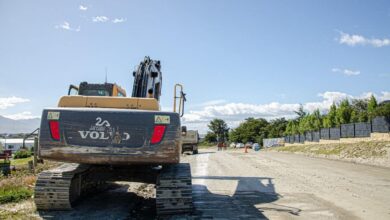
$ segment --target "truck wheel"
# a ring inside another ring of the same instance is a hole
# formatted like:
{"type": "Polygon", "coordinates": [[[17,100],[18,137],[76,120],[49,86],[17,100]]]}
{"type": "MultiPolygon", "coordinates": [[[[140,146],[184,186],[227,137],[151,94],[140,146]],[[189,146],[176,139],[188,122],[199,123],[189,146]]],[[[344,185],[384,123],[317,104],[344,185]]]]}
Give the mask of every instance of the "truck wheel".
{"type": "Polygon", "coordinates": [[[193,153],[194,154],[198,154],[198,150],[194,150],[193,153]]]}

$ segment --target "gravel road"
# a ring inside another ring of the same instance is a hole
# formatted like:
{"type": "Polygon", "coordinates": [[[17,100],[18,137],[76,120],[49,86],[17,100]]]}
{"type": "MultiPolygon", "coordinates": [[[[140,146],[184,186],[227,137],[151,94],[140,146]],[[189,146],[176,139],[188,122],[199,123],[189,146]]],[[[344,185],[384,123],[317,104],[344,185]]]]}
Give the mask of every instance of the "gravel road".
{"type": "MultiPolygon", "coordinates": [[[[191,163],[193,178],[193,190],[195,210],[192,216],[173,216],[166,219],[334,219],[390,219],[390,169],[310,157],[293,154],[274,152],[251,152],[246,154],[241,150],[217,151],[209,150],[200,150],[199,155],[184,155],[181,161],[191,163]]],[[[154,185],[137,183],[117,182],[113,189],[90,197],[79,202],[72,211],[62,212],[45,212],[35,213],[32,217],[47,219],[151,219],[155,218],[154,199],[154,185]]]]}
{"type": "Polygon", "coordinates": [[[191,163],[192,167],[196,212],[198,216],[207,217],[230,217],[282,219],[390,219],[390,169],[310,157],[301,155],[273,152],[252,152],[246,154],[242,151],[220,151],[204,150],[198,155],[186,155],[183,160],[191,163]]]}

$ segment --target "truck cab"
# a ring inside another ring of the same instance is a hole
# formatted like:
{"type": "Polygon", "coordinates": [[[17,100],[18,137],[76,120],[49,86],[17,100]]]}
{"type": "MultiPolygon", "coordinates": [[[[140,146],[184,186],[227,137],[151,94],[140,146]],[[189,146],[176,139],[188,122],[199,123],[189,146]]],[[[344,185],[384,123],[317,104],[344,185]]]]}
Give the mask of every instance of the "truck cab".
{"type": "Polygon", "coordinates": [[[182,136],[182,153],[187,152],[185,151],[190,151],[194,154],[198,154],[198,149],[199,135],[197,130],[188,130],[184,136],[182,136]]]}

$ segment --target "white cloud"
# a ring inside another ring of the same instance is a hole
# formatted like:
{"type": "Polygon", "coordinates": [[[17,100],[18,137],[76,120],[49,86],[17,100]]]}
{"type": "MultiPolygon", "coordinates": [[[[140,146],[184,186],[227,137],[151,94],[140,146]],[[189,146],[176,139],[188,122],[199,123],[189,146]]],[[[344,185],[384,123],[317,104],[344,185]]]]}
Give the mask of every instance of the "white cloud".
{"type": "Polygon", "coordinates": [[[195,104],[190,104],[189,107],[192,108],[196,108],[208,106],[217,105],[223,104],[228,102],[227,101],[223,99],[215,99],[217,100],[212,100],[201,103],[195,104]]]}
{"type": "Polygon", "coordinates": [[[390,92],[382,91],[381,94],[383,95],[379,96],[378,97],[378,101],[381,102],[386,100],[390,100],[390,92]]]}
{"type": "Polygon", "coordinates": [[[80,5],[79,8],[79,10],[84,11],[88,10],[88,7],[86,6],[80,5]]]}
{"type": "MultiPolygon", "coordinates": [[[[266,104],[228,103],[217,105],[204,106],[201,110],[193,110],[185,113],[183,120],[183,125],[186,125],[190,129],[198,129],[203,135],[207,130],[207,125],[209,121],[215,118],[220,118],[226,121],[229,126],[233,128],[239,125],[244,119],[249,117],[260,118],[264,118],[268,120],[281,117],[290,118],[296,117],[295,111],[299,108],[300,104],[296,103],[286,103],[273,102],[266,104]]],[[[338,92],[332,92],[328,91],[317,95],[322,99],[320,101],[303,103],[305,111],[313,112],[314,110],[319,109],[322,113],[327,112],[330,106],[334,103],[338,103],[342,100],[346,99],[363,98],[369,98],[372,94],[377,98],[378,102],[385,100],[390,100],[390,92],[382,92],[381,95],[377,95],[371,92],[364,93],[357,96],[353,96],[346,93],[338,92]]]]}
{"type": "Polygon", "coordinates": [[[12,97],[2,98],[0,98],[0,109],[7,109],[7,108],[15,106],[16,104],[29,102],[31,100],[27,99],[13,96],[12,97]]]}
{"type": "Polygon", "coordinates": [[[38,116],[33,116],[31,112],[25,111],[25,112],[13,114],[5,115],[3,115],[4,117],[15,120],[23,120],[28,119],[41,118],[38,116]]]}
{"type": "Polygon", "coordinates": [[[217,100],[213,100],[202,103],[201,106],[205,106],[216,105],[226,103],[227,101],[223,99],[219,99],[217,100]]]}
{"type": "Polygon", "coordinates": [[[73,28],[71,27],[69,22],[65,21],[64,20],[63,24],[59,25],[56,25],[55,28],[57,29],[61,29],[69,31],[73,31],[78,32],[80,31],[80,26],[77,28],[73,28]]]}
{"type": "Polygon", "coordinates": [[[360,71],[356,70],[345,69],[335,68],[330,69],[333,71],[331,72],[336,72],[341,73],[348,76],[353,76],[360,75],[360,71]]]}
{"type": "Polygon", "coordinates": [[[126,21],[128,19],[124,18],[115,18],[115,19],[111,21],[114,23],[121,23],[126,21]]]}
{"type": "Polygon", "coordinates": [[[102,22],[102,23],[106,22],[110,20],[108,17],[104,16],[95,16],[97,17],[92,17],[92,21],[95,22],[102,22]]]}
{"type": "Polygon", "coordinates": [[[364,37],[364,36],[353,34],[349,34],[341,32],[340,31],[340,36],[338,40],[340,44],[345,44],[349,46],[362,45],[370,45],[374,47],[380,47],[389,46],[390,44],[390,39],[386,38],[381,39],[373,38],[369,39],[364,37]]]}

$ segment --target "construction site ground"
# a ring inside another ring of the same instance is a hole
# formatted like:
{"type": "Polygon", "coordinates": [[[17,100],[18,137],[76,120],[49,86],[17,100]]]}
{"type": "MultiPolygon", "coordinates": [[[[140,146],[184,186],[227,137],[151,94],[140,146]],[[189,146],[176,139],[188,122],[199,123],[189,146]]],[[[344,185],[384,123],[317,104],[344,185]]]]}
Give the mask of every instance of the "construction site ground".
{"type": "MultiPolygon", "coordinates": [[[[347,162],[316,158],[296,154],[277,152],[252,151],[244,154],[243,149],[237,150],[219,151],[209,148],[200,150],[198,155],[185,154],[181,161],[191,163],[193,179],[194,212],[190,215],[180,216],[167,216],[162,219],[311,219],[390,219],[390,169],[347,162]]],[[[36,212],[32,199],[16,204],[1,205],[0,210],[2,216],[13,218],[44,219],[151,219],[156,218],[155,212],[154,185],[149,184],[122,182],[115,182],[107,191],[93,195],[79,202],[72,211],[44,212],[36,212]]]]}

